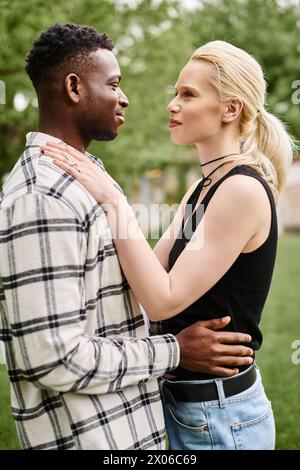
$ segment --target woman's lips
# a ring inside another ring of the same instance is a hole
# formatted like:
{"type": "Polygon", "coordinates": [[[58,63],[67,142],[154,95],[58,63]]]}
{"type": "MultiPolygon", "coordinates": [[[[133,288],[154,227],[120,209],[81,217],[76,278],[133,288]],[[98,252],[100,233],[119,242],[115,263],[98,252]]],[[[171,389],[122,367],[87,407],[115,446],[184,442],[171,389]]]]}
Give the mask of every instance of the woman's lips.
{"type": "Polygon", "coordinates": [[[169,128],[172,128],[182,125],[182,123],[178,121],[174,120],[171,119],[169,122],[169,128]]]}

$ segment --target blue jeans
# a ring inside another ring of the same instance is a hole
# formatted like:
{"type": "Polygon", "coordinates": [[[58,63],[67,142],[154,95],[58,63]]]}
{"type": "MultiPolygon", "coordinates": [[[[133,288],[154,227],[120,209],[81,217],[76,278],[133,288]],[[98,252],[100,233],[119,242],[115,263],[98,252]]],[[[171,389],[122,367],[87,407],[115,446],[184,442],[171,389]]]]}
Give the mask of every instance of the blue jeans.
{"type": "MultiPolygon", "coordinates": [[[[218,385],[218,400],[202,402],[191,402],[173,401],[167,398],[163,385],[166,379],[162,379],[160,384],[163,403],[166,427],[168,435],[170,450],[273,450],[275,446],[275,424],[271,404],[265,393],[258,368],[255,364],[257,375],[255,383],[245,391],[230,397],[225,398],[221,379],[217,379],[218,385]]],[[[201,381],[194,381],[191,383],[201,383],[201,381]]]]}

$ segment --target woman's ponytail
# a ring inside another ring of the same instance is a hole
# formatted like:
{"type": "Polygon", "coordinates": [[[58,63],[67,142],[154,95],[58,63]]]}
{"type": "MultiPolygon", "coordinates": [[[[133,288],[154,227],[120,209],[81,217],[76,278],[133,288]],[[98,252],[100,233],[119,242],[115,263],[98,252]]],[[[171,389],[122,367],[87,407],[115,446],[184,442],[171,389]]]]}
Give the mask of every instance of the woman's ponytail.
{"type": "Polygon", "coordinates": [[[292,162],[293,158],[294,144],[292,139],[287,132],[282,121],[263,108],[258,111],[255,122],[253,127],[253,131],[245,141],[243,147],[243,153],[253,156],[253,161],[265,178],[271,187],[276,199],[282,191],[286,181],[287,171],[292,162]]]}

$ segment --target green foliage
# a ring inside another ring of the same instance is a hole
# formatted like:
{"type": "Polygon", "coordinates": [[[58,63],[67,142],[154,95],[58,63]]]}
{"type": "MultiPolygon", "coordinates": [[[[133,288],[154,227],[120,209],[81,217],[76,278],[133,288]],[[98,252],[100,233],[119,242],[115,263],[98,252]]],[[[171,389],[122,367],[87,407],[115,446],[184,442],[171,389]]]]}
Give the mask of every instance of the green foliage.
{"type": "Polygon", "coordinates": [[[299,138],[300,134],[299,126],[300,120],[299,106],[292,103],[292,82],[300,78],[299,44],[300,12],[300,3],[289,0],[282,2],[275,0],[224,0],[213,2],[204,0],[202,8],[195,14],[191,16],[189,28],[192,34],[194,47],[211,40],[220,39],[230,42],[237,46],[246,50],[255,57],[263,67],[268,85],[268,103],[270,110],[287,122],[292,133],[299,138]]]}
{"type": "Polygon", "coordinates": [[[115,42],[117,55],[122,71],[122,87],[131,101],[127,113],[127,122],[116,141],[107,143],[92,143],[89,151],[103,156],[108,170],[122,183],[126,174],[140,175],[145,169],[160,168],[176,163],[191,164],[191,151],[171,144],[169,140],[167,104],[171,97],[166,93],[167,86],[175,83],[179,72],[197,46],[212,39],[224,39],[248,50],[262,63],[268,80],[270,93],[269,104],[271,111],[278,113],[284,109],[284,117],[293,133],[300,139],[299,120],[299,105],[292,104],[292,82],[300,78],[299,48],[297,31],[300,26],[299,6],[290,0],[231,0],[199,1],[199,9],[192,11],[184,8],[185,2],[177,0],[137,0],[133,2],[106,0],[67,0],[61,2],[49,2],[45,0],[0,0],[0,79],[6,82],[7,97],[6,104],[0,106],[0,178],[11,169],[23,148],[25,135],[30,130],[37,129],[37,110],[32,104],[35,95],[31,84],[24,71],[24,59],[34,40],[44,29],[57,22],[73,22],[93,26],[108,33],[115,42]],[[31,104],[22,112],[15,111],[13,104],[14,97],[17,92],[22,92],[31,104]]]}

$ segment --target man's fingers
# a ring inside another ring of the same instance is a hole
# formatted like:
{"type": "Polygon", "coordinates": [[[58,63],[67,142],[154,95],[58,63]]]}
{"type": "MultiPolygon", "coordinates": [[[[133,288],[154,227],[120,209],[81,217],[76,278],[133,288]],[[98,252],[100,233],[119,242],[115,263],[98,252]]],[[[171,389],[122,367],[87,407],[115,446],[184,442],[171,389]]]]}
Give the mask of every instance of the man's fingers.
{"type": "Polygon", "coordinates": [[[230,321],[230,316],[225,316],[225,317],[213,319],[212,320],[200,321],[196,322],[197,325],[207,328],[207,329],[216,330],[224,328],[230,321]]]}
{"type": "Polygon", "coordinates": [[[220,367],[216,367],[209,372],[215,375],[222,377],[231,377],[236,375],[239,373],[239,369],[235,368],[233,369],[220,367]]]}
{"type": "Polygon", "coordinates": [[[238,357],[252,356],[255,352],[250,348],[246,346],[240,345],[235,346],[233,345],[219,345],[218,348],[219,356],[240,356],[238,357]]]}
{"type": "Polygon", "coordinates": [[[243,333],[229,332],[219,332],[217,333],[219,342],[224,344],[241,343],[247,343],[251,341],[251,336],[247,334],[243,333]]]}
{"type": "Polygon", "coordinates": [[[249,365],[253,363],[253,358],[249,357],[245,357],[227,356],[222,356],[224,357],[219,357],[216,362],[219,364],[226,366],[234,367],[241,366],[249,365]]]}

